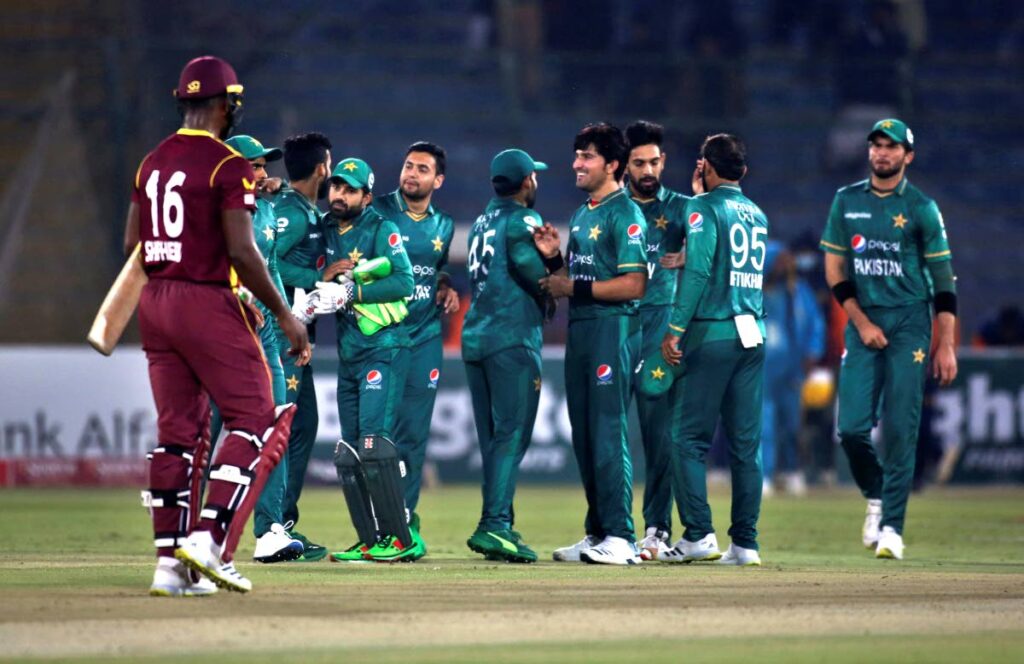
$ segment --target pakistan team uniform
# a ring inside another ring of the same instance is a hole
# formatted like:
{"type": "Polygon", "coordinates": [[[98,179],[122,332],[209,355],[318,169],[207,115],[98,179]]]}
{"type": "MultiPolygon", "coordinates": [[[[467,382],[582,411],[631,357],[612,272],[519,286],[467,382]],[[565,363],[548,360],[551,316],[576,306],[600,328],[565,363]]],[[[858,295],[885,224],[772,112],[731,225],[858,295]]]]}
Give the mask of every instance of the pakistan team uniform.
{"type": "MultiPolygon", "coordinates": [[[[676,296],[669,327],[673,334],[681,336],[679,346],[685,367],[678,380],[678,403],[674,411],[671,436],[680,520],[686,531],[673,550],[676,561],[720,558],[706,492],[706,459],[719,417],[729,439],[732,480],[731,535],[733,545],[752,551],[743,564],[759,564],[757,530],[763,481],[760,454],[763,370],[765,357],[762,284],[768,226],[764,213],[734,185],[721,185],[690,200],[687,209],[687,261],[676,296]]],[[[727,562],[737,562],[727,553],[727,562]]]]}
{"type": "Polygon", "coordinates": [[[402,324],[409,333],[409,348],[405,355],[407,371],[399,400],[403,406],[399,409],[393,438],[407,467],[405,498],[407,509],[414,511],[418,503],[424,461],[443,358],[440,313],[436,300],[438,278],[447,261],[455,225],[451,217],[431,206],[421,215],[411,211],[398,190],[375,200],[373,206],[379,213],[397,226],[411,265],[414,281],[414,290],[408,301],[409,314],[402,324]]]}
{"type": "MultiPolygon", "coordinates": [[[[684,237],[685,207],[689,198],[662,186],[652,199],[633,198],[640,208],[647,223],[646,245],[648,278],[645,295],[638,305],[642,331],[641,357],[646,358],[657,352],[666,331],[680,271],[664,269],[658,261],[666,254],[681,251],[684,237]]],[[[671,534],[672,478],[672,463],[667,441],[668,421],[666,415],[672,401],[669,393],[652,399],[639,392],[639,382],[643,376],[639,373],[634,375],[637,408],[645,457],[645,487],[643,501],[643,515],[646,529],[662,533],[667,541],[671,534]]]]}
{"type": "Polygon", "coordinates": [[[922,399],[931,339],[932,266],[952,259],[939,207],[904,178],[892,193],[882,194],[871,190],[870,179],[844,187],[837,191],[820,245],[823,251],[842,256],[847,260],[847,279],[855,284],[857,301],[871,322],[881,328],[889,344],[882,350],[865,347],[853,323],[847,326],[839,386],[838,426],[842,444],[849,459],[853,477],[866,498],[882,500],[881,528],[887,526],[902,534],[907,501],[912,484],[922,399]],[[881,414],[884,445],[880,459],[871,443],[870,433],[881,414]]]}
{"type": "Polygon", "coordinates": [[[468,266],[471,283],[471,305],[463,323],[462,350],[472,402],[483,467],[482,512],[476,531],[468,542],[470,548],[489,557],[520,562],[535,562],[536,554],[522,543],[514,529],[513,500],[519,466],[530,443],[540,395],[543,300],[538,281],[548,275],[531,236],[542,224],[539,214],[509,198],[493,198],[471,229],[468,244],[468,266]]]}
{"type": "MultiPolygon", "coordinates": [[[[632,464],[627,433],[627,412],[633,385],[633,373],[641,358],[641,327],[637,301],[620,302],[584,301],[572,298],[569,307],[569,325],[565,363],[565,382],[573,446],[588,505],[584,528],[589,538],[599,540],[609,536],[635,542],[632,514],[632,464]]],[[[645,243],[646,223],[638,207],[621,188],[597,203],[589,202],[579,208],[569,222],[568,271],[572,280],[603,281],[631,272],[647,272],[647,259],[645,243]]]]}

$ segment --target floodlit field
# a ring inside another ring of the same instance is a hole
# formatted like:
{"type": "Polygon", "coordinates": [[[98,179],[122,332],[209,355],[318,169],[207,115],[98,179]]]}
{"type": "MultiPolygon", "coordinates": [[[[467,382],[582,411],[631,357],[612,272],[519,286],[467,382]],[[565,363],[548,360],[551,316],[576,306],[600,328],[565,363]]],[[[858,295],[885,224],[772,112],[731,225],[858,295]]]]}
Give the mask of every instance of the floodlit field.
{"type": "MultiPolygon", "coordinates": [[[[0,492],[0,658],[114,661],[181,661],[181,654],[217,652],[216,662],[523,662],[784,661],[988,662],[1024,660],[1024,489],[936,489],[911,499],[905,562],[878,561],[859,544],[863,501],[851,490],[812,494],[808,499],[774,498],[765,502],[761,520],[763,568],[735,569],[705,564],[620,568],[552,563],[518,566],[486,562],[465,548],[480,502],[473,487],[448,487],[425,494],[420,511],[430,554],[419,563],[397,565],[308,563],[240,566],[256,585],[250,596],[222,593],[206,599],[159,599],[146,596],[152,567],[148,521],[134,491],[21,490],[0,492]]],[[[524,488],[517,501],[518,528],[542,556],[581,537],[582,495],[576,488],[524,488]]],[[[303,499],[301,531],[340,550],[354,541],[339,490],[310,490],[303,499]]],[[[727,545],[728,496],[720,492],[712,496],[721,543],[727,545]]],[[[248,540],[237,558],[249,561],[252,543],[248,540]]]]}

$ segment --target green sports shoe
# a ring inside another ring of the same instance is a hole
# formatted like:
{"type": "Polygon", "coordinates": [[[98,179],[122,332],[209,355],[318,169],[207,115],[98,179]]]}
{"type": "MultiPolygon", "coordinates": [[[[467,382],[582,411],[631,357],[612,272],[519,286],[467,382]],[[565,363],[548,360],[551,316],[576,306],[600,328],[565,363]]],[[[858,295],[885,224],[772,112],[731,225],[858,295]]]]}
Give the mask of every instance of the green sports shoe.
{"type": "Polygon", "coordinates": [[[538,560],[537,554],[521,540],[519,533],[508,529],[502,529],[493,531],[477,530],[467,541],[467,546],[472,550],[483,555],[488,560],[500,560],[517,563],[532,563],[538,560]]]}
{"type": "Polygon", "coordinates": [[[411,560],[418,560],[427,554],[427,548],[420,532],[420,519],[418,514],[413,513],[409,523],[409,527],[412,538],[413,549],[416,551],[411,560]]]}
{"type": "Polygon", "coordinates": [[[370,547],[362,542],[358,542],[344,551],[329,553],[329,560],[333,562],[366,562],[365,554],[369,551],[370,547]]]}
{"type": "Polygon", "coordinates": [[[313,543],[303,535],[297,531],[293,530],[288,530],[287,532],[290,537],[301,542],[304,547],[303,555],[296,559],[297,562],[315,562],[323,559],[328,553],[326,547],[313,543]]]}
{"type": "Polygon", "coordinates": [[[386,536],[371,548],[364,554],[364,558],[378,562],[412,562],[422,556],[422,549],[418,547],[414,544],[408,547],[403,546],[399,540],[393,536],[386,536]]]}

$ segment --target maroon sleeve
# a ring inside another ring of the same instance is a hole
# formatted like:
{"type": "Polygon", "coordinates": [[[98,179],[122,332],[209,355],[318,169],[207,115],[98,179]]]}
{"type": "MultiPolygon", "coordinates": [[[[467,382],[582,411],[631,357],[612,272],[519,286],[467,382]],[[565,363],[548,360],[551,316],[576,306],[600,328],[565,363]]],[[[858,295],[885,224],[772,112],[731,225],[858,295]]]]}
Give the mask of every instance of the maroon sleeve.
{"type": "Polygon", "coordinates": [[[255,175],[248,161],[239,155],[231,155],[219,164],[211,176],[211,186],[217,191],[221,210],[236,209],[246,209],[250,211],[255,211],[255,175]]]}
{"type": "Polygon", "coordinates": [[[141,206],[142,203],[142,195],[141,188],[143,184],[141,181],[142,174],[146,161],[151,155],[147,154],[140,163],[137,169],[133,182],[131,194],[131,202],[141,206]]]}

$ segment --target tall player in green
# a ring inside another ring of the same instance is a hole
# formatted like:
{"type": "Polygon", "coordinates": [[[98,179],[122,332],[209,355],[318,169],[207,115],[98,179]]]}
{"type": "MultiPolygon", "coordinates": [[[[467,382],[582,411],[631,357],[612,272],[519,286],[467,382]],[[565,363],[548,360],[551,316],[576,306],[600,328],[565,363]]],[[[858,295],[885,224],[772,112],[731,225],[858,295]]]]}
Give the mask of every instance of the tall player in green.
{"type": "Polygon", "coordinates": [[[721,564],[760,565],[757,531],[762,489],[760,450],[763,371],[765,358],[762,285],[768,227],[766,216],[740,189],[739,182],[747,171],[745,145],[735,136],[720,133],[705,139],[695,175],[695,192],[704,191],[688,202],[686,266],[675,299],[669,330],[662,341],[662,357],[671,365],[685,364],[678,381],[678,403],[674,409],[671,438],[680,520],[685,529],[682,538],[658,560],[673,562],[721,559],[721,564]],[[732,480],[731,543],[724,557],[719,551],[706,491],[706,458],[719,417],[728,437],[732,480]]]}
{"type": "MultiPolygon", "coordinates": [[[[358,324],[357,315],[351,306],[335,314],[339,363],[337,397],[343,440],[354,442],[366,436],[379,435],[394,441],[398,412],[407,406],[401,400],[407,366],[405,359],[409,343],[408,328],[403,324],[386,326],[372,334],[365,334],[358,324]]],[[[361,159],[347,158],[338,162],[330,180],[330,212],[322,219],[329,258],[347,272],[363,262],[380,257],[387,258],[392,266],[389,274],[370,283],[356,286],[348,301],[352,303],[389,303],[412,295],[414,283],[412,269],[399,230],[395,224],[381,215],[371,205],[374,176],[369,166],[361,159]]],[[[412,545],[399,550],[373,542],[358,542],[345,551],[331,554],[332,559],[338,561],[359,561],[368,556],[387,561],[422,557],[422,544],[416,537],[412,545]]]]}
{"type": "Polygon", "coordinates": [[[491,162],[490,174],[495,196],[474,223],[468,239],[468,267],[471,284],[471,304],[463,325],[462,349],[473,406],[484,477],[482,488],[483,502],[481,519],[466,545],[489,559],[528,563],[537,561],[537,554],[523,542],[514,526],[513,500],[519,466],[530,443],[540,395],[542,328],[546,303],[539,282],[548,274],[531,236],[543,224],[540,215],[534,211],[537,188],[536,172],[548,168],[521,150],[511,149],[498,153],[491,162]]]}
{"type": "MultiPolygon", "coordinates": [[[[622,131],[606,123],[586,126],[574,140],[576,186],[589,194],[589,200],[575,212],[569,223],[568,263],[542,282],[552,297],[570,297],[569,326],[565,366],[565,380],[573,445],[588,504],[583,541],[554,550],[554,560],[626,565],[639,563],[632,516],[632,469],[627,432],[627,411],[633,388],[633,372],[640,361],[641,329],[637,301],[643,297],[647,279],[646,226],[642,212],[619,184],[626,168],[627,148],[622,131]]],[[[546,258],[556,261],[559,237],[549,224],[534,233],[535,243],[546,258]]]]}
{"type": "Polygon", "coordinates": [[[932,306],[937,316],[937,343],[932,361],[934,375],[944,386],[954,379],[957,372],[954,338],[957,298],[948,240],[939,207],[906,179],[905,172],[914,157],[913,133],[898,118],[877,121],[868,136],[871,177],[840,189],[835,196],[820,246],[825,253],[826,280],[849,317],[840,377],[838,429],[855,480],[869,502],[861,539],[880,558],[903,559],[903,521],[912,482],[924,384],[931,348],[932,306]],[[884,448],[881,460],[871,443],[870,433],[881,414],[884,448]]]}
{"type": "MultiPolygon", "coordinates": [[[[329,175],[331,166],[330,141],[321,134],[313,132],[289,137],[284,143],[284,161],[291,185],[279,195],[274,208],[278,229],[278,265],[289,305],[294,305],[294,289],[313,290],[317,281],[331,277],[321,274],[325,267],[325,247],[316,202],[329,175]]],[[[304,553],[300,560],[311,561],[320,560],[327,554],[326,548],[310,541],[294,529],[299,517],[297,504],[303,487],[307,465],[317,435],[318,412],[311,365],[299,368],[290,365],[282,355],[285,371],[286,399],[298,405],[290,436],[288,451],[288,474],[283,513],[290,535],[304,544],[304,553]]],[[[310,341],[315,343],[315,327],[309,326],[310,341]]]]}
{"type": "MultiPolygon", "coordinates": [[[[667,327],[683,257],[681,251],[684,238],[685,210],[688,197],[675,192],[662,185],[661,178],[667,156],[662,150],[663,126],[642,120],[628,126],[625,132],[629,153],[626,170],[630,195],[640,208],[647,223],[646,247],[648,280],[645,294],[639,305],[642,333],[641,358],[647,358],[658,351],[667,327]]],[[[672,493],[671,457],[666,439],[670,396],[668,392],[654,398],[644,395],[639,388],[644,370],[657,381],[659,375],[658,368],[641,368],[641,373],[634,373],[637,409],[645,458],[645,486],[643,500],[645,535],[639,544],[641,556],[648,561],[670,549],[672,493]]],[[[669,376],[660,371],[662,380],[670,380],[669,376]]]]}

